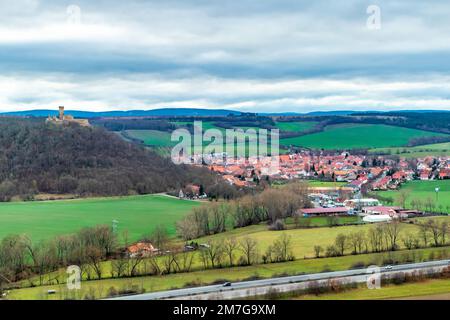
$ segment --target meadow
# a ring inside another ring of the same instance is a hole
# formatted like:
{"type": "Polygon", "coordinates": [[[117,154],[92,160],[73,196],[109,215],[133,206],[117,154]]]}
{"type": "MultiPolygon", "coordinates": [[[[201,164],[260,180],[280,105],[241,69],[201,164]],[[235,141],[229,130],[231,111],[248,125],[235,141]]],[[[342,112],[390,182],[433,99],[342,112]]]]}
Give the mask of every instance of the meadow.
{"type": "Polygon", "coordinates": [[[335,125],[327,126],[322,132],[296,137],[281,139],[280,144],[285,145],[292,145],[310,148],[337,149],[368,148],[394,147],[407,145],[410,139],[419,137],[440,136],[444,136],[441,134],[413,129],[384,125],[360,124],[345,124],[341,125],[335,125]]]}
{"type": "Polygon", "coordinates": [[[450,156],[450,142],[445,142],[447,143],[442,143],[423,145],[412,147],[383,148],[377,148],[369,150],[370,153],[376,153],[396,155],[406,158],[420,158],[428,156],[450,156]]]}
{"type": "MultiPolygon", "coordinates": [[[[408,192],[407,207],[411,208],[411,201],[414,199],[419,199],[423,202],[430,198],[433,202],[435,204],[435,208],[443,212],[450,214],[450,180],[433,180],[429,181],[411,181],[404,184],[401,188],[403,190],[407,190],[408,192]],[[435,188],[439,188],[440,192],[436,196],[435,188]]],[[[398,199],[399,193],[398,191],[380,191],[376,193],[384,197],[389,197],[393,199],[395,204],[399,205],[398,199]]]]}
{"type": "Polygon", "coordinates": [[[304,300],[362,300],[385,299],[413,298],[417,297],[421,299],[419,300],[437,297],[438,300],[442,299],[447,301],[450,296],[450,279],[431,279],[418,282],[398,285],[384,285],[378,290],[371,290],[364,286],[339,293],[330,293],[318,295],[302,295],[295,299],[304,300]]]}
{"type": "Polygon", "coordinates": [[[295,132],[300,132],[308,130],[314,127],[318,122],[310,121],[306,121],[308,122],[278,122],[276,123],[276,127],[282,131],[295,132]]]}
{"type": "Polygon", "coordinates": [[[19,202],[0,203],[0,239],[9,234],[25,234],[35,241],[48,239],[58,235],[70,234],[84,227],[93,226],[101,224],[112,225],[112,220],[118,220],[117,232],[128,230],[129,241],[136,241],[142,236],[151,232],[157,225],[161,224],[166,226],[170,235],[175,235],[175,223],[179,220],[194,207],[200,205],[198,202],[178,199],[161,195],[146,195],[140,196],[101,198],[49,201],[19,202]]]}
{"type": "MultiPolygon", "coordinates": [[[[209,236],[198,239],[198,243],[205,243],[209,241],[223,241],[232,237],[238,240],[248,237],[256,240],[262,254],[279,237],[282,232],[284,232],[290,236],[292,241],[293,253],[298,259],[307,258],[312,258],[315,256],[314,251],[314,246],[319,245],[325,250],[326,247],[333,244],[338,234],[343,234],[347,235],[359,231],[367,231],[374,226],[370,224],[353,225],[336,227],[327,227],[300,229],[289,229],[285,231],[270,231],[267,225],[259,225],[236,229],[231,230],[227,232],[209,236]]],[[[415,225],[407,224],[403,224],[401,233],[405,233],[409,232],[416,233],[418,229],[415,225]]],[[[351,254],[351,248],[346,248],[345,253],[351,254]]],[[[322,219],[322,225],[326,224],[322,219]]],[[[313,225],[319,223],[313,221],[313,225]]],[[[401,247],[404,245],[399,243],[401,247]]]]}
{"type": "Polygon", "coordinates": [[[131,137],[139,140],[143,141],[144,144],[149,146],[160,147],[175,146],[177,142],[171,141],[171,135],[169,132],[165,132],[156,130],[126,130],[126,134],[131,137]]]}

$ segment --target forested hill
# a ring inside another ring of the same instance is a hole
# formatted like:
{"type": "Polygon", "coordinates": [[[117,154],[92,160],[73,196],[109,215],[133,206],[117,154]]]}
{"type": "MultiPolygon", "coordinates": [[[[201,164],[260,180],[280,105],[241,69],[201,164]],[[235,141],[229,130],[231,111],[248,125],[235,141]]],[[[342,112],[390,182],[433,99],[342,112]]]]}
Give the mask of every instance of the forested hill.
{"type": "Polygon", "coordinates": [[[38,193],[89,195],[119,195],[153,193],[176,189],[188,183],[201,183],[205,186],[215,184],[215,177],[205,172],[192,172],[199,169],[179,167],[154,153],[124,141],[116,135],[101,128],[85,128],[75,125],[63,127],[44,123],[42,119],[38,120],[7,118],[0,118],[0,201],[9,201],[14,195],[28,200],[38,193]]]}

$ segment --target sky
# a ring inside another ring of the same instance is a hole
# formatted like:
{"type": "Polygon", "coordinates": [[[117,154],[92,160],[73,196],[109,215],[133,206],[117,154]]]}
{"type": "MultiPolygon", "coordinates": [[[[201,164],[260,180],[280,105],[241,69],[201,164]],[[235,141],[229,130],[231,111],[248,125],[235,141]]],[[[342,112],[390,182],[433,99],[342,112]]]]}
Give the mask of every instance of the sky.
{"type": "Polygon", "coordinates": [[[52,109],[63,104],[67,109],[92,111],[150,109],[169,107],[190,108],[230,109],[251,112],[302,112],[336,110],[406,110],[425,109],[450,110],[450,2],[445,0],[372,1],[358,0],[335,1],[269,0],[173,0],[157,1],[127,0],[68,1],[60,0],[0,0],[0,111],[11,111],[38,109],[52,109]]]}

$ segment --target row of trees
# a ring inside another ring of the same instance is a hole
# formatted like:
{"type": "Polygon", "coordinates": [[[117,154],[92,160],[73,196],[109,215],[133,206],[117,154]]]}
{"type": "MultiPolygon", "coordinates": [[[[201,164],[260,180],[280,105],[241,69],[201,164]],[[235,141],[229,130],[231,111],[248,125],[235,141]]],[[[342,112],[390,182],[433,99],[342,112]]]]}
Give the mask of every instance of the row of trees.
{"type": "Polygon", "coordinates": [[[294,216],[298,209],[312,206],[308,198],[307,184],[298,182],[289,184],[280,189],[270,188],[257,195],[247,195],[227,204],[221,204],[215,203],[205,206],[194,208],[192,212],[183,219],[177,223],[177,232],[179,236],[185,240],[191,240],[202,236],[219,233],[226,231],[228,225],[238,228],[265,222],[276,225],[285,218],[294,216]]]}
{"type": "MultiPolygon", "coordinates": [[[[111,276],[116,278],[146,275],[161,275],[173,273],[192,271],[193,267],[206,269],[213,268],[231,267],[239,265],[246,266],[261,263],[281,262],[294,260],[291,237],[283,233],[261,254],[257,241],[248,237],[240,239],[232,238],[221,240],[212,240],[203,245],[196,251],[181,250],[170,245],[165,228],[161,227],[156,228],[148,238],[161,249],[159,255],[146,256],[142,255],[130,256],[127,251],[119,249],[116,237],[108,227],[99,226],[84,229],[72,236],[58,237],[51,241],[34,244],[28,238],[20,236],[9,236],[0,243],[0,290],[5,283],[11,283],[23,279],[30,279],[32,285],[37,285],[31,279],[36,276],[40,285],[62,283],[66,277],[65,272],[53,272],[60,268],[70,265],[76,265],[80,267],[83,279],[100,279],[111,276]],[[110,265],[104,262],[110,259],[110,265]]],[[[125,242],[127,236],[125,232],[125,242]]]]}
{"type": "Polygon", "coordinates": [[[418,232],[413,233],[409,230],[403,231],[405,225],[400,222],[396,221],[389,223],[378,224],[366,231],[359,231],[348,234],[338,234],[335,239],[334,244],[330,245],[325,248],[318,245],[314,246],[314,251],[317,258],[323,256],[331,257],[332,256],[341,256],[345,254],[345,251],[350,250],[351,254],[359,254],[373,252],[395,251],[402,245],[409,250],[424,247],[433,246],[435,247],[447,245],[447,238],[449,231],[449,226],[447,222],[433,219],[429,219],[425,221],[417,223],[418,228],[418,232]]]}
{"type": "Polygon", "coordinates": [[[28,238],[20,235],[12,235],[3,239],[0,244],[0,283],[5,282],[12,282],[35,275],[39,276],[39,284],[43,285],[44,275],[61,267],[74,264],[80,266],[82,272],[87,274],[89,278],[95,276],[100,278],[102,270],[99,264],[104,260],[112,256],[117,251],[118,245],[116,237],[108,226],[97,226],[95,227],[82,229],[74,235],[57,237],[51,241],[34,243],[28,238]]]}

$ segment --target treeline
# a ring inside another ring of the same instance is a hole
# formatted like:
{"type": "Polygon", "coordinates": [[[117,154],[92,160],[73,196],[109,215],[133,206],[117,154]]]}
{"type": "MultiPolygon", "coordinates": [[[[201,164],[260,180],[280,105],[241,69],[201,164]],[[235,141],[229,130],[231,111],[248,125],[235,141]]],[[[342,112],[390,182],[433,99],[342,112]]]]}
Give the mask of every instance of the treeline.
{"type": "Polygon", "coordinates": [[[30,239],[25,236],[17,235],[11,235],[6,237],[1,241],[0,246],[0,284],[10,283],[29,278],[37,275],[39,279],[39,284],[43,286],[44,276],[60,267],[71,265],[77,265],[88,278],[101,278],[102,273],[101,262],[110,257],[116,252],[118,243],[116,237],[108,226],[98,226],[83,229],[71,236],[61,236],[47,242],[33,243],[30,239]]]}
{"type": "Polygon", "coordinates": [[[416,146],[431,144],[440,143],[450,142],[450,136],[436,136],[432,137],[423,137],[413,138],[409,140],[408,145],[409,146],[411,147],[416,146]]]}
{"type": "Polygon", "coordinates": [[[116,118],[112,119],[106,118],[99,118],[90,120],[91,124],[103,127],[110,131],[138,130],[150,130],[167,131],[171,131],[176,129],[176,125],[175,125],[168,121],[163,119],[147,118],[131,118],[133,119],[125,118],[116,118]]]}
{"type": "MultiPolygon", "coordinates": [[[[29,200],[37,193],[58,194],[73,194],[77,196],[146,194],[179,189],[189,183],[201,184],[205,189],[212,188],[218,198],[222,188],[216,187],[225,183],[216,175],[203,168],[196,168],[176,165],[153,152],[125,141],[116,135],[98,127],[81,127],[77,125],[61,126],[46,124],[41,120],[2,118],[0,122],[0,201],[9,201],[14,195],[29,200]]],[[[236,196],[228,191],[227,198],[236,196]]]]}
{"type": "Polygon", "coordinates": [[[177,232],[180,237],[186,241],[208,235],[224,232],[229,228],[238,228],[265,222],[269,224],[269,228],[273,230],[285,230],[285,225],[284,220],[289,217],[293,217],[298,209],[312,206],[308,197],[307,184],[303,183],[292,183],[285,186],[281,189],[271,188],[265,190],[259,194],[251,195],[247,195],[229,203],[213,203],[203,206],[194,208],[187,216],[177,223],[177,232]]]}
{"type": "MultiPolygon", "coordinates": [[[[254,239],[247,237],[241,239],[231,238],[224,240],[211,240],[201,246],[195,245],[195,250],[183,250],[173,245],[164,226],[157,226],[152,233],[141,240],[151,242],[158,251],[151,255],[133,254],[127,250],[128,244],[128,233],[124,232],[121,240],[125,243],[124,247],[120,246],[117,234],[108,226],[96,226],[83,229],[73,235],[59,236],[51,240],[34,243],[26,236],[16,235],[11,235],[3,239],[0,243],[0,293],[6,288],[12,288],[18,281],[27,280],[29,286],[56,284],[65,283],[67,276],[63,268],[70,266],[78,266],[82,280],[97,280],[109,278],[116,278],[159,275],[184,272],[190,272],[194,269],[201,270],[238,266],[245,266],[262,263],[274,263],[294,260],[291,237],[283,233],[262,253],[258,244],[254,239]]],[[[118,294],[117,290],[110,290],[109,296],[118,294]]]]}
{"type": "Polygon", "coordinates": [[[447,245],[447,238],[450,230],[447,222],[434,219],[429,219],[423,222],[417,222],[418,232],[413,233],[409,230],[404,230],[404,224],[398,221],[394,221],[390,223],[381,223],[374,226],[366,232],[364,231],[358,231],[347,234],[338,234],[335,239],[334,243],[324,248],[318,245],[314,246],[315,258],[343,256],[348,251],[354,255],[358,254],[375,253],[398,250],[402,244],[407,250],[417,249],[431,246],[438,247],[447,245]]]}

